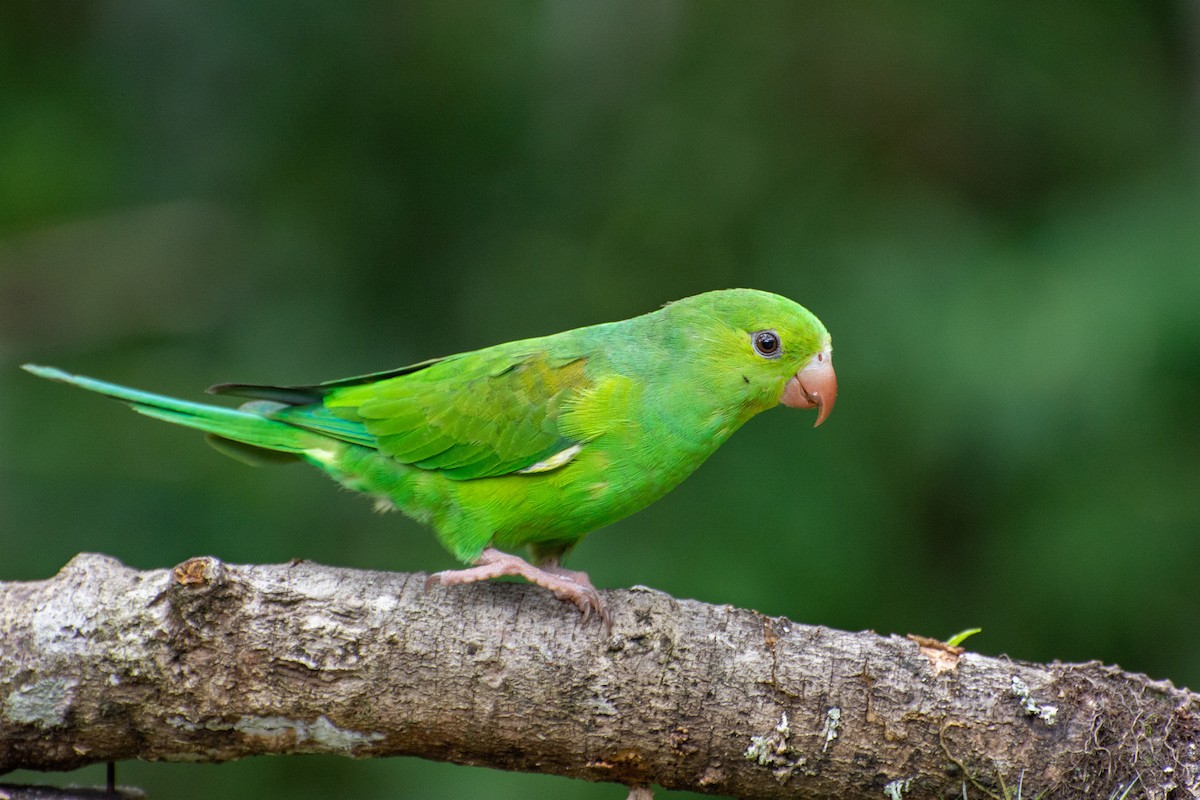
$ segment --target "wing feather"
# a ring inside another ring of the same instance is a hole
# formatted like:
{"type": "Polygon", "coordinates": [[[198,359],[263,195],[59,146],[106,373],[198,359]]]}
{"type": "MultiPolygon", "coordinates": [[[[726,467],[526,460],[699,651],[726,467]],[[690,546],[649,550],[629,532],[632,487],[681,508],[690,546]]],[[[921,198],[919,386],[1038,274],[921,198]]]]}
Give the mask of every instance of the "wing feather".
{"type": "Polygon", "coordinates": [[[611,377],[597,380],[587,374],[588,359],[580,347],[547,347],[543,340],[530,340],[423,362],[408,367],[308,386],[277,387],[226,383],[212,391],[258,398],[280,404],[269,416],[337,439],[379,450],[400,462],[459,480],[558,469],[571,461],[586,442],[594,440],[625,416],[629,380],[611,377]]]}
{"type": "Polygon", "coordinates": [[[424,469],[441,471],[447,477],[460,480],[514,473],[588,440],[563,433],[558,420],[573,396],[590,388],[594,383],[585,373],[586,359],[580,355],[565,357],[534,348],[515,351],[495,348],[436,361],[412,372],[400,372],[373,383],[334,386],[322,399],[326,413],[373,438],[373,447],[397,460],[424,469]]]}

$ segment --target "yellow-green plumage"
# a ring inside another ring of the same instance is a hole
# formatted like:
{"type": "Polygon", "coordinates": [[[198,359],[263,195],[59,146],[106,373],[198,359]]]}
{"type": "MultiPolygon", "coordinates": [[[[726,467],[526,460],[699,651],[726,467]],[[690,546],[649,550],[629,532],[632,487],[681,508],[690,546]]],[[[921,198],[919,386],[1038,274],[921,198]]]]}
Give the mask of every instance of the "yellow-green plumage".
{"type": "Polygon", "coordinates": [[[640,509],[676,486],[752,415],[778,404],[789,381],[829,348],[829,334],[812,314],[784,297],[754,290],[726,290],[690,297],[643,316],[485,348],[382,373],[309,386],[273,387],[226,383],[211,390],[255,399],[238,410],[177,401],[37,366],[28,370],[123,399],[142,413],[197,428],[250,447],[285,452],[317,466],[348,487],[373,496],[432,526],[445,546],[463,562],[475,563],[487,548],[510,549],[530,545],[537,560],[554,563],[587,533],[640,509]],[[779,352],[764,357],[754,337],[765,330],[778,337],[779,352]]]}

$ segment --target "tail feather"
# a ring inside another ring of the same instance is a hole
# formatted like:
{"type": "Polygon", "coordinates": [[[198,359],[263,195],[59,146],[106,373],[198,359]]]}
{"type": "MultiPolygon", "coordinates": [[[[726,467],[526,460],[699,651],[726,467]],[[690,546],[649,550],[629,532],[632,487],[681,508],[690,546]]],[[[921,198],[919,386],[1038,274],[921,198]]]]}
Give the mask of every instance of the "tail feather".
{"type": "Polygon", "coordinates": [[[253,446],[286,453],[301,454],[313,448],[329,448],[331,440],[327,437],[250,411],[181,400],[69,373],[56,368],[31,364],[25,364],[22,369],[40,377],[77,386],[124,402],[139,413],[169,422],[194,428],[216,436],[253,446]]]}

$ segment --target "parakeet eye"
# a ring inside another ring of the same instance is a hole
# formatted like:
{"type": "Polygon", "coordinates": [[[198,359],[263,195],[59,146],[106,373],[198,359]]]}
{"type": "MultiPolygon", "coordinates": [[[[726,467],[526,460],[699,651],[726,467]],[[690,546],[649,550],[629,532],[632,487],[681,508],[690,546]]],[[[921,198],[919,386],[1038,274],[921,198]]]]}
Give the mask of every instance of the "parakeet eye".
{"type": "Polygon", "coordinates": [[[752,341],[754,348],[758,354],[766,358],[778,358],[781,351],[781,342],[777,334],[772,330],[767,330],[752,333],[752,341]]]}

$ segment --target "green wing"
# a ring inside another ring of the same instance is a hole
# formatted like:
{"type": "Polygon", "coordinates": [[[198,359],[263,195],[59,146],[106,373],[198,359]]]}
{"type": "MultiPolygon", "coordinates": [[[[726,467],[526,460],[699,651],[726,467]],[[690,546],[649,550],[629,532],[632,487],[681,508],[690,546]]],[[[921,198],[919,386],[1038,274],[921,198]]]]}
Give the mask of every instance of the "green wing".
{"type": "Polygon", "coordinates": [[[391,373],[323,384],[310,390],[320,392],[320,403],[277,408],[270,416],[348,442],[373,447],[399,461],[423,469],[439,471],[447,477],[460,480],[555,468],[570,461],[569,457],[552,458],[586,441],[578,435],[569,435],[560,428],[559,418],[575,397],[593,386],[583,371],[586,361],[582,356],[553,357],[543,350],[497,351],[493,349],[444,358],[391,373]]]}

